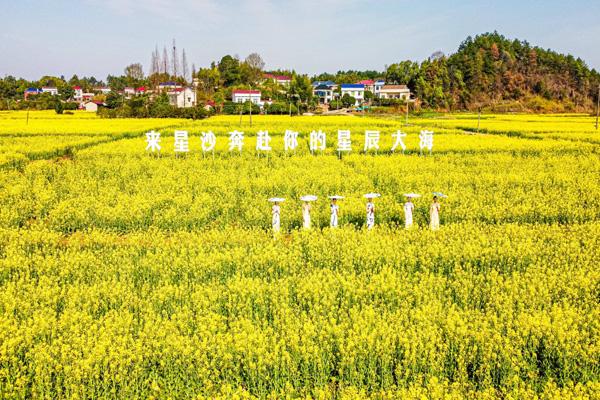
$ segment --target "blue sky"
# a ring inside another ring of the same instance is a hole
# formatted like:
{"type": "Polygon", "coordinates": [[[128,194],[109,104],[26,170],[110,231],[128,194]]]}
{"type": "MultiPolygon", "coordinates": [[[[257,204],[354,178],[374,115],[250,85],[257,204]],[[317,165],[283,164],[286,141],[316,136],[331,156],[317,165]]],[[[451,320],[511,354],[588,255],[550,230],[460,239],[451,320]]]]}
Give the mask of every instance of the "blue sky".
{"type": "Polygon", "coordinates": [[[67,1],[0,0],[4,16],[0,31],[0,77],[9,74],[36,80],[43,74],[70,76],[75,73],[104,79],[107,74],[121,74],[125,65],[140,61],[147,72],[153,47],[169,45],[174,37],[180,49],[185,47],[189,62],[203,67],[225,54],[239,55],[242,59],[252,51],[261,54],[268,68],[291,68],[303,73],[334,72],[340,69],[370,69],[383,70],[386,65],[406,59],[422,60],[438,49],[450,55],[467,36],[496,30],[508,37],[527,40],[532,44],[581,57],[593,68],[600,69],[600,0],[473,1],[335,0],[90,0],[67,1]]]}

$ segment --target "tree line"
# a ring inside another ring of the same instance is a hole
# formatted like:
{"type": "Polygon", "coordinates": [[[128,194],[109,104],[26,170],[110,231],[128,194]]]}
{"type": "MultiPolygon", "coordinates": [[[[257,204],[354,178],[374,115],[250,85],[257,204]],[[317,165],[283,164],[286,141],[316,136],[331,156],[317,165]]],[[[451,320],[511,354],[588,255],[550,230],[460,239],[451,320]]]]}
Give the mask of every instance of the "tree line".
{"type": "MultiPolygon", "coordinates": [[[[183,116],[200,117],[215,112],[229,113],[250,112],[250,104],[243,107],[230,101],[233,89],[260,89],[263,99],[269,99],[273,102],[263,110],[268,113],[298,113],[314,109],[317,105],[317,99],[313,97],[311,81],[332,81],[338,84],[353,83],[367,79],[383,79],[388,84],[406,84],[414,95],[417,108],[436,110],[469,110],[557,112],[592,111],[597,98],[600,74],[579,58],[534,46],[525,41],[511,40],[495,32],[466,38],[454,54],[447,56],[438,51],[422,62],[407,60],[392,64],[381,71],[372,70],[360,71],[351,70],[320,74],[310,77],[292,70],[265,70],[265,63],[259,54],[253,53],[242,59],[235,55],[227,55],[203,68],[189,67],[185,49],[179,54],[174,40],[170,52],[165,45],[161,55],[157,46],[152,53],[149,74],[145,74],[141,63],[134,63],[127,66],[121,76],[108,75],[105,82],[92,77],[79,78],[76,74],[68,80],[63,77],[44,76],[37,81],[29,81],[10,76],[0,79],[0,109],[34,109],[57,108],[58,101],[64,109],[74,108],[72,86],[80,86],[87,93],[99,86],[109,86],[113,91],[107,95],[98,93],[95,99],[106,104],[105,114],[115,116],[183,116]],[[194,87],[198,102],[193,110],[182,111],[170,106],[164,94],[145,94],[127,99],[121,93],[125,87],[156,89],[160,82],[173,81],[181,85],[194,87]],[[39,95],[24,99],[23,94],[27,87],[53,86],[58,88],[59,96],[39,95]],[[264,72],[291,77],[290,85],[282,85],[271,79],[265,79],[264,72]]],[[[335,107],[353,103],[350,99],[340,99],[335,107]]],[[[366,99],[376,102],[371,93],[366,93],[366,99]]],[[[380,105],[389,105],[381,100],[380,105]]]]}

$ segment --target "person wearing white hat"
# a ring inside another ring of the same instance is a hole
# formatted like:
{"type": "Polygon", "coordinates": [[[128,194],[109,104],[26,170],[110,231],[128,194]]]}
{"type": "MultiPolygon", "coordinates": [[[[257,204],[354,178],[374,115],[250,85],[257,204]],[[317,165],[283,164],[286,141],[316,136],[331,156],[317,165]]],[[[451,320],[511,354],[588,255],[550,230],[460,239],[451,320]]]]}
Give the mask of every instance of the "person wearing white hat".
{"type": "Polygon", "coordinates": [[[303,224],[303,228],[306,229],[310,229],[311,227],[311,215],[310,217],[311,206],[309,202],[305,200],[302,206],[303,224]]]}
{"type": "Polygon", "coordinates": [[[331,210],[330,225],[333,229],[338,227],[338,222],[339,206],[337,203],[337,197],[333,197],[331,200],[330,210],[331,210]]]}
{"type": "Polygon", "coordinates": [[[432,205],[431,203],[430,210],[430,226],[431,230],[438,230],[440,225],[439,218],[440,208],[441,208],[437,195],[434,195],[432,205]]]}
{"type": "Polygon", "coordinates": [[[280,230],[280,209],[279,202],[275,201],[272,207],[272,224],[273,232],[277,234],[280,230]]]}
{"type": "Polygon", "coordinates": [[[368,200],[366,208],[366,212],[367,228],[371,230],[374,226],[375,222],[375,205],[373,201],[373,198],[368,198],[368,200]]]}
{"type": "Polygon", "coordinates": [[[414,205],[412,201],[412,197],[408,197],[407,200],[404,205],[405,223],[405,229],[409,229],[412,227],[413,223],[413,217],[414,205]]]}

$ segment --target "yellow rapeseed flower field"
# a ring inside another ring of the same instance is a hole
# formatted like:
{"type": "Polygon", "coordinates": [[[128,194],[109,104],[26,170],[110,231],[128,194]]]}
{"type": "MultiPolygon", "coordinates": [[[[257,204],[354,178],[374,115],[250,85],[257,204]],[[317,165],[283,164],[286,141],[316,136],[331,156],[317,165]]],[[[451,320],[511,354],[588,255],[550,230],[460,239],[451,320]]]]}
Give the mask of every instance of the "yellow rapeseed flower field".
{"type": "Polygon", "coordinates": [[[413,119],[407,127],[401,118],[253,116],[219,117],[198,121],[150,119],[100,119],[85,113],[60,116],[47,112],[2,112],[0,124],[0,398],[305,399],[600,399],[600,142],[589,117],[574,115],[548,116],[483,116],[477,133],[477,114],[413,119]],[[429,207],[434,190],[448,194],[441,204],[441,230],[428,230],[429,207]],[[366,231],[363,193],[378,192],[375,229],[366,231]],[[415,202],[414,229],[404,230],[403,193],[423,193],[415,202]],[[319,195],[312,209],[313,230],[303,231],[300,195],[319,195]],[[272,235],[269,196],[286,197],[281,206],[281,235],[272,235]],[[191,152],[184,156],[174,154],[174,129],[189,131],[191,152]],[[352,151],[340,157],[335,150],[338,128],[352,131],[352,151]],[[320,129],[327,134],[327,150],[313,154],[309,151],[309,132],[320,129]],[[330,230],[328,195],[341,194],[339,228],[330,230]],[[145,131],[161,132],[161,155],[146,153],[145,131]],[[364,153],[364,130],[381,132],[380,151],[364,153]],[[269,130],[273,151],[268,155],[255,151],[257,131],[269,130]],[[228,134],[235,129],[246,134],[243,153],[228,151],[228,134]],[[419,131],[434,130],[433,155],[420,155],[419,131]],[[218,137],[215,153],[202,154],[200,134],[211,130],[218,137]],[[299,148],[286,154],[283,139],[286,129],[299,131],[299,148]],[[396,130],[407,133],[405,154],[390,152],[396,130]]]}

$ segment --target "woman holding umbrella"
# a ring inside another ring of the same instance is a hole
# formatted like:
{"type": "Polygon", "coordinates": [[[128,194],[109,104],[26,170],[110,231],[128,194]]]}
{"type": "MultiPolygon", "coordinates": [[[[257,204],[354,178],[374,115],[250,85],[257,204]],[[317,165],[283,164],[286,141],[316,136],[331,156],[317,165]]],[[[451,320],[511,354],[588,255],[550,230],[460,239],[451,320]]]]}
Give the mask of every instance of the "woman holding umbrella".
{"type": "Polygon", "coordinates": [[[438,230],[440,226],[440,222],[439,217],[441,206],[438,200],[438,197],[442,198],[446,198],[447,196],[443,194],[438,192],[434,192],[433,202],[430,207],[430,226],[431,230],[438,230]]]}
{"type": "Polygon", "coordinates": [[[412,227],[413,223],[413,217],[414,205],[412,201],[413,198],[417,198],[421,196],[418,194],[412,193],[408,193],[410,194],[404,194],[407,199],[406,203],[404,204],[405,222],[405,229],[409,229],[412,227]]]}
{"type": "Polygon", "coordinates": [[[303,228],[306,229],[310,229],[311,227],[311,215],[310,217],[311,206],[310,202],[318,200],[317,199],[317,197],[313,195],[308,195],[301,197],[302,202],[303,201],[302,209],[303,223],[303,228]]]}
{"type": "Polygon", "coordinates": [[[337,228],[338,226],[339,207],[337,204],[337,200],[342,199],[344,198],[341,196],[335,195],[333,196],[328,196],[331,200],[330,210],[331,212],[330,223],[330,227],[333,228],[337,228]]]}
{"type": "Polygon", "coordinates": [[[272,227],[274,234],[279,233],[280,229],[280,208],[279,203],[280,203],[286,200],[282,198],[278,198],[274,197],[276,198],[271,198],[270,197],[269,202],[273,203],[272,210],[272,227]]]}
{"type": "Polygon", "coordinates": [[[373,228],[375,224],[375,206],[373,200],[373,199],[381,196],[380,194],[376,193],[370,193],[363,196],[368,199],[368,201],[366,207],[366,217],[367,227],[369,230],[373,228]]]}

